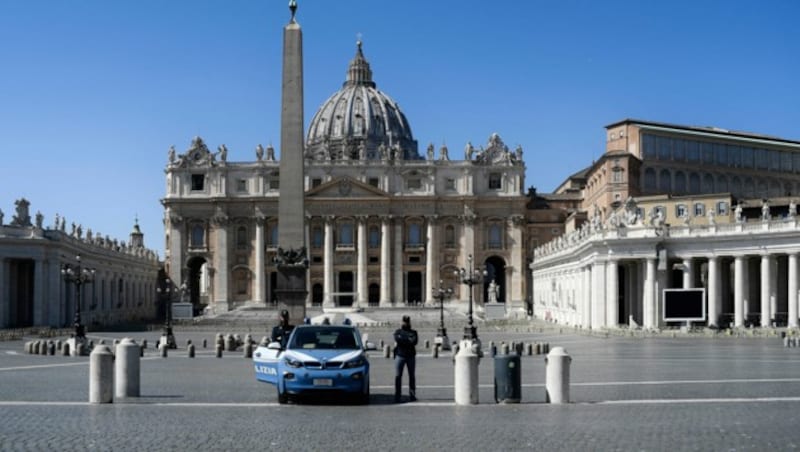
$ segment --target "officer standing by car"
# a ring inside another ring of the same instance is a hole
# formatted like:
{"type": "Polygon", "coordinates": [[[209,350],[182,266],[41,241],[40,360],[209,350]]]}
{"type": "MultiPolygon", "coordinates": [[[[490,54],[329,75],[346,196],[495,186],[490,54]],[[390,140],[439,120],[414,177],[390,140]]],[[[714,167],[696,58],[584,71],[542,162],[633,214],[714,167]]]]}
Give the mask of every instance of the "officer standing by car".
{"type": "Polygon", "coordinates": [[[404,365],[408,370],[409,382],[409,401],[416,401],[415,368],[415,358],[416,352],[415,347],[418,341],[418,336],[416,331],[411,328],[410,317],[406,315],[402,319],[402,324],[401,328],[396,330],[394,334],[395,344],[395,403],[401,402],[401,392],[403,369],[404,365]]]}
{"type": "Polygon", "coordinates": [[[272,328],[271,342],[279,342],[282,349],[285,349],[288,341],[289,336],[294,327],[294,326],[289,323],[289,311],[284,309],[279,313],[279,324],[272,328]]]}

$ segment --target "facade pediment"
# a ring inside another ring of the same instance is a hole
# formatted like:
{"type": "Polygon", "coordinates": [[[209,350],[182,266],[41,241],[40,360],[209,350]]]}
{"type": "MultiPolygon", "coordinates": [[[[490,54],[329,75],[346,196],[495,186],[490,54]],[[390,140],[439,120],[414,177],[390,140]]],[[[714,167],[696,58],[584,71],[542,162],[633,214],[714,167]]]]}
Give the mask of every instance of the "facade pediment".
{"type": "Polygon", "coordinates": [[[306,195],[307,198],[363,198],[388,197],[389,194],[373,186],[349,177],[339,177],[323,184],[308,191],[306,195]]]}

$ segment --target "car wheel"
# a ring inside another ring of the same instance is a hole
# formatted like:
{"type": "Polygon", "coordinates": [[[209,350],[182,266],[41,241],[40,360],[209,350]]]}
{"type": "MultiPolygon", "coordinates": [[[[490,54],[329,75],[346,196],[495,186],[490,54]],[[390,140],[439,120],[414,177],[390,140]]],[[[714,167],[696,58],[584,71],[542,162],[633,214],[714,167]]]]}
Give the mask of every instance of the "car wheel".
{"type": "Polygon", "coordinates": [[[277,391],[277,395],[278,403],[281,404],[287,404],[289,399],[289,397],[287,393],[282,393],[279,387],[276,384],[277,391]]]}
{"type": "Polygon", "coordinates": [[[368,384],[365,392],[363,392],[359,395],[357,400],[359,404],[365,405],[369,404],[370,398],[370,392],[368,384]]]}

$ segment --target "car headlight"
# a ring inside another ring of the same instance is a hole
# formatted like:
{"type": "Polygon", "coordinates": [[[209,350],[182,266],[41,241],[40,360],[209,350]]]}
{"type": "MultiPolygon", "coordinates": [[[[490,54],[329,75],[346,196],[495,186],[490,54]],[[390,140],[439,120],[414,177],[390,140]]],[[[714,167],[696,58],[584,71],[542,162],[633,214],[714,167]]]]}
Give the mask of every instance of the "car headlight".
{"type": "Polygon", "coordinates": [[[344,368],[352,368],[361,367],[365,365],[366,361],[364,357],[360,356],[352,360],[348,361],[344,364],[344,368]]]}
{"type": "Polygon", "coordinates": [[[303,365],[304,364],[300,361],[289,357],[286,357],[284,361],[289,367],[298,368],[302,367],[303,365]]]}

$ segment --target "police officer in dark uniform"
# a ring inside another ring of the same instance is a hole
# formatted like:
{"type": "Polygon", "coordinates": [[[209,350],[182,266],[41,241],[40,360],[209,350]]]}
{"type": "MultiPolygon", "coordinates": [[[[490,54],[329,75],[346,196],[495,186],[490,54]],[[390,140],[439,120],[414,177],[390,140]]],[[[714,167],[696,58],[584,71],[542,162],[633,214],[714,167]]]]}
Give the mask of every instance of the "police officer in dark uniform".
{"type": "Polygon", "coordinates": [[[289,311],[284,309],[279,313],[279,324],[272,328],[271,342],[279,342],[282,349],[285,349],[291,332],[293,330],[294,326],[289,323],[289,311]]]}
{"type": "Polygon", "coordinates": [[[401,328],[395,331],[394,336],[396,345],[395,350],[395,403],[401,402],[401,392],[403,369],[404,365],[408,369],[409,381],[409,398],[412,402],[417,400],[415,392],[416,387],[415,382],[415,360],[416,352],[415,347],[418,341],[418,336],[416,331],[411,328],[410,316],[403,316],[401,328]]]}

